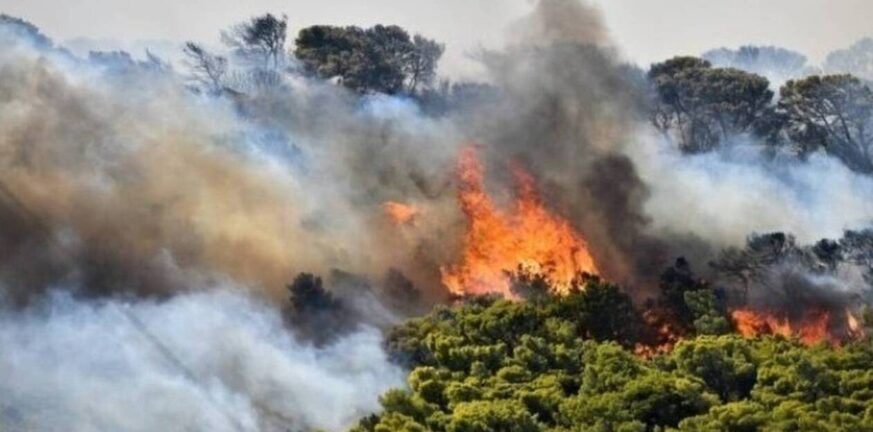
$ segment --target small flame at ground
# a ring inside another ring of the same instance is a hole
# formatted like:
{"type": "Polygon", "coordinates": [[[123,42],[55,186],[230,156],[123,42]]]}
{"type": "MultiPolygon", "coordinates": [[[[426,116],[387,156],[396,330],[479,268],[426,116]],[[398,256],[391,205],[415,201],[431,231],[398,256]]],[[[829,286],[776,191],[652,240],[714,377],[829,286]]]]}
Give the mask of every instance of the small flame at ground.
{"type": "Polygon", "coordinates": [[[442,268],[442,281],[453,294],[461,295],[466,294],[498,293],[510,298],[516,297],[510,288],[510,280],[507,273],[522,267],[531,272],[543,274],[558,291],[566,290],[579,272],[597,273],[596,267],[585,242],[566,220],[549,212],[544,205],[536,189],[534,178],[519,166],[511,167],[515,181],[516,197],[513,210],[510,214],[497,209],[483,186],[483,167],[478,158],[475,149],[467,147],[460,152],[457,167],[457,174],[459,178],[459,201],[467,220],[467,230],[464,240],[464,248],[460,265],[442,268]]]}
{"type": "Polygon", "coordinates": [[[392,201],[383,202],[383,209],[390,221],[396,225],[402,225],[412,223],[421,212],[414,206],[402,203],[392,201]]]}
{"type": "Polygon", "coordinates": [[[854,338],[861,338],[865,336],[865,332],[864,328],[861,324],[858,319],[851,311],[847,309],[846,312],[846,321],[848,328],[849,334],[854,338]]]}
{"type": "Polygon", "coordinates": [[[642,318],[652,332],[650,340],[646,343],[640,343],[636,344],[634,350],[635,354],[643,357],[650,358],[660,354],[670,352],[673,348],[682,338],[681,333],[673,323],[669,316],[664,313],[664,310],[654,309],[648,309],[643,312],[642,318]]]}

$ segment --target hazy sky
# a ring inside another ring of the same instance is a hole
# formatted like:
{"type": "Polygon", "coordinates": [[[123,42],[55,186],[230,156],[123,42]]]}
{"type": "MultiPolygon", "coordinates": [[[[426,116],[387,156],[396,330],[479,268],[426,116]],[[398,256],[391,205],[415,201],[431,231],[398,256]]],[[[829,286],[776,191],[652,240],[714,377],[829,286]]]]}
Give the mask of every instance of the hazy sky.
{"type": "MultiPolygon", "coordinates": [[[[473,73],[476,67],[464,55],[480,45],[495,46],[503,39],[508,24],[532,9],[533,0],[248,0],[0,0],[0,11],[28,19],[56,40],[63,41],[79,37],[123,42],[127,47],[139,40],[194,40],[217,43],[219,30],[244,18],[267,11],[288,14],[292,29],[317,23],[370,25],[376,23],[394,23],[446,43],[447,51],[444,63],[453,75],[473,73]]],[[[863,36],[873,35],[873,0],[595,0],[605,17],[614,39],[628,58],[643,64],[675,54],[697,54],[706,49],[722,46],[735,47],[743,43],[774,44],[801,51],[817,63],[832,49],[845,47],[863,36]]]]}

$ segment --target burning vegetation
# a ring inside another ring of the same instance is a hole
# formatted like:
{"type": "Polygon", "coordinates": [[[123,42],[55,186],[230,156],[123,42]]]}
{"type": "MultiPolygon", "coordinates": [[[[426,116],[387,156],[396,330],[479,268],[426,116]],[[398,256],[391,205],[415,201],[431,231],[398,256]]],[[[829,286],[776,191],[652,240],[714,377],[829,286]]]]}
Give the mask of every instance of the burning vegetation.
{"type": "MultiPolygon", "coordinates": [[[[94,52],[79,58],[23,20],[0,14],[0,351],[0,424],[13,430],[317,430],[395,431],[478,432],[713,430],[873,430],[870,327],[873,298],[873,94],[867,81],[842,72],[819,77],[798,55],[771,47],[713,51],[703,58],[674,57],[643,70],[621,58],[596,10],[576,0],[540,0],[505,48],[482,51],[483,82],[440,82],[436,73],[443,45],[394,25],[306,27],[289,43],[287,18],[266,13],[222,31],[223,51],[188,42],[182,71],[151,54],[141,61],[124,52],[94,52]],[[780,70],[780,89],[757,68],[772,63],[759,56],[787,58],[794,67],[780,70]]],[[[846,50],[831,64],[850,64],[846,50]]]]}
{"type": "Polygon", "coordinates": [[[361,421],[355,431],[428,428],[452,431],[474,426],[486,431],[520,430],[524,431],[599,430],[656,430],[660,428],[685,431],[716,430],[865,430],[870,427],[869,369],[873,351],[870,341],[848,340],[839,348],[823,345],[807,346],[814,340],[826,343],[826,315],[810,316],[806,329],[737,311],[733,314],[756,321],[738,323],[738,332],[746,332],[747,326],[774,326],[749,339],[732,331],[725,310],[709,300],[718,298],[711,286],[691,276],[685,262],[678,262],[662,276],[661,288],[668,299],[682,288],[693,327],[683,328],[681,311],[675,309],[671,332],[683,331],[682,337],[669,340],[669,350],[657,344],[661,328],[652,333],[650,311],[639,312],[618,288],[595,277],[579,277],[564,295],[545,295],[542,278],[518,276],[514,283],[527,286],[527,301],[521,302],[495,297],[474,297],[451,309],[441,309],[393,328],[388,337],[388,348],[394,358],[411,368],[408,388],[389,391],[381,399],[384,411],[361,421]],[[824,397],[838,406],[819,403],[824,397]]]}
{"type": "Polygon", "coordinates": [[[555,294],[566,292],[577,275],[582,272],[596,274],[596,268],[586,243],[566,220],[550,212],[538,194],[533,176],[516,163],[511,166],[515,189],[515,199],[510,212],[499,210],[484,188],[484,170],[473,146],[460,151],[456,169],[459,183],[458,200],[466,218],[467,228],[459,264],[442,268],[442,281],[453,295],[462,295],[496,293],[513,299],[516,295],[511,291],[510,273],[520,269],[544,277],[555,294]]]}
{"type": "Polygon", "coordinates": [[[873,235],[870,231],[856,232],[848,231],[841,240],[822,240],[812,246],[799,246],[792,236],[779,233],[751,236],[743,250],[727,249],[712,265],[716,272],[716,279],[729,296],[731,318],[740,334],[749,337],[769,334],[798,339],[810,345],[822,342],[837,345],[863,337],[864,333],[858,324],[863,302],[858,303],[867,290],[866,282],[871,276],[869,243],[873,235]]]}
{"type": "Polygon", "coordinates": [[[782,311],[759,311],[748,308],[740,308],[732,311],[731,316],[737,332],[745,337],[758,337],[764,335],[776,335],[786,338],[795,338],[808,345],[813,345],[824,342],[836,346],[842,345],[848,341],[862,339],[865,335],[857,314],[848,308],[842,313],[832,313],[828,311],[811,306],[799,317],[790,318],[782,311]]]}

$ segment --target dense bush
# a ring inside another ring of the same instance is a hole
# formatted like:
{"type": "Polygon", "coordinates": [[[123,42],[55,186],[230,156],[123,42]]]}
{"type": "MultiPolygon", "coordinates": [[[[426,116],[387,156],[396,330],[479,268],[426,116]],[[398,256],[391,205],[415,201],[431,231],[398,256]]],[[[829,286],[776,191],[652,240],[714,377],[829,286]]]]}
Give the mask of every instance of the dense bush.
{"type": "Polygon", "coordinates": [[[873,347],[868,340],[856,341],[841,348],[804,346],[796,341],[772,337],[744,339],[737,335],[689,334],[668,353],[646,358],[633,352],[632,346],[639,341],[639,316],[618,288],[589,277],[566,297],[537,296],[524,303],[485,297],[470,298],[453,307],[438,307],[429,315],[401,324],[390,333],[387,344],[395,359],[409,365],[408,389],[393,389],[380,398],[384,411],[361,421],[354,431],[436,431],[459,432],[513,431],[656,431],[667,430],[710,431],[800,431],[873,430],[873,347]]]}

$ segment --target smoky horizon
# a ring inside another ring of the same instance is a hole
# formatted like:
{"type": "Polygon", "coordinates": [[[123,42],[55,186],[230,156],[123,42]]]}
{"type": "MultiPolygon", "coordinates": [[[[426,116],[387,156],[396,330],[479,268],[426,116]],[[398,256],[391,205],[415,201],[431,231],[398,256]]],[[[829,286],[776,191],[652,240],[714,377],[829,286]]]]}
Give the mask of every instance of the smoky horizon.
{"type": "Polygon", "coordinates": [[[867,33],[873,6],[859,1],[636,1],[539,0],[415,2],[177,2],[0,0],[0,431],[189,431],[522,432],[693,430],[866,430],[872,427],[873,309],[873,40],[867,33]]]}
{"type": "MultiPolygon", "coordinates": [[[[364,3],[347,0],[320,2],[261,0],[241,3],[224,0],[209,3],[160,0],[155,2],[92,0],[61,2],[54,0],[1,0],[0,12],[24,18],[42,28],[46,34],[77,52],[86,54],[90,50],[125,50],[141,57],[146,49],[168,56],[188,39],[211,46],[221,45],[219,31],[241,19],[267,13],[288,15],[292,32],[315,24],[370,26],[376,24],[395,24],[442,41],[447,46],[440,72],[454,78],[482,78],[485,74],[474,59],[479,48],[501,48],[514,23],[535,8],[534,0],[497,0],[430,2],[399,2],[395,0],[380,0],[364,3]]],[[[873,5],[862,0],[825,1],[821,0],[778,0],[763,2],[751,0],[721,0],[702,2],[691,0],[665,0],[641,3],[634,0],[604,1],[589,1],[601,14],[624,58],[643,67],[674,54],[699,55],[708,50],[723,47],[734,49],[744,45],[779,46],[803,53],[814,63],[822,63],[829,53],[870,35],[867,24],[873,19],[873,5]]]]}

